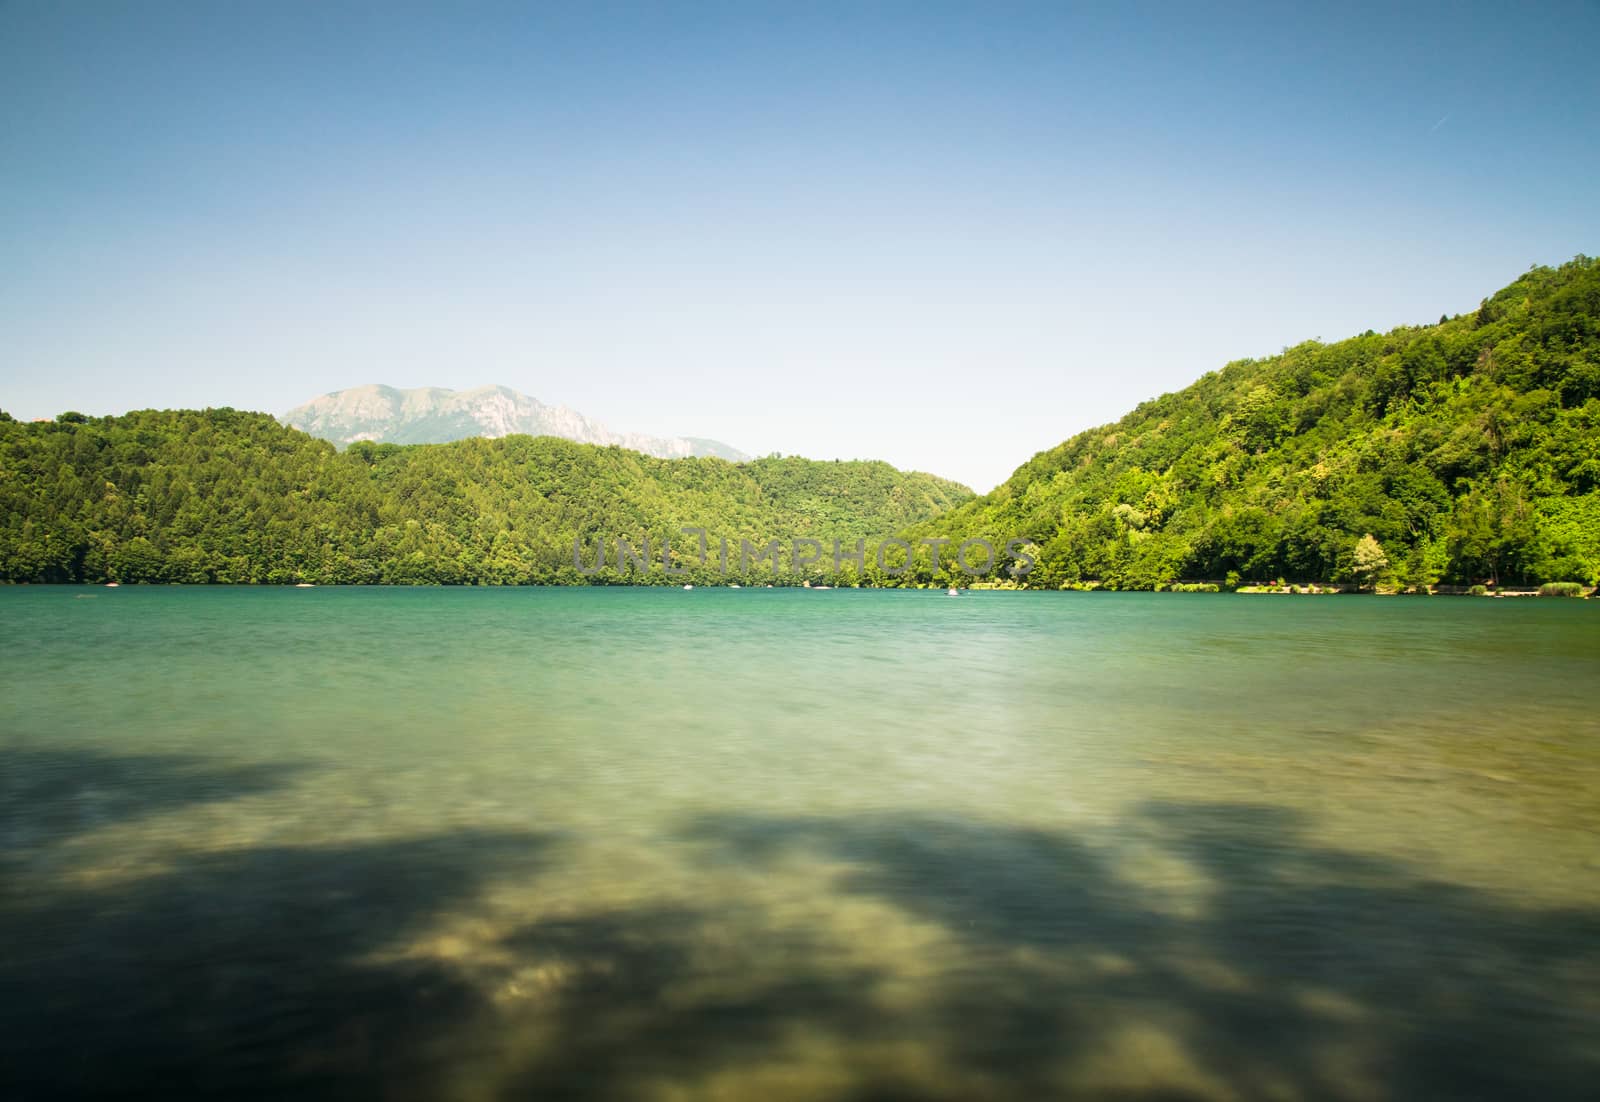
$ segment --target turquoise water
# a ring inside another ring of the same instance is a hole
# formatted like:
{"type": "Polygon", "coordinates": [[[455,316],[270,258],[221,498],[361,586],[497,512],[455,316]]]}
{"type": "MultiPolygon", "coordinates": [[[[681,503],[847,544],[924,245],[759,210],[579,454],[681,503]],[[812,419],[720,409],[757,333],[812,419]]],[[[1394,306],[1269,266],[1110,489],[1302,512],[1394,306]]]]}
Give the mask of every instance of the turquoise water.
{"type": "Polygon", "coordinates": [[[1481,599],[763,590],[118,589],[0,589],[0,1096],[451,1098],[1246,1099],[1589,1098],[1600,1068],[1600,607],[1597,602],[1481,599]]]}

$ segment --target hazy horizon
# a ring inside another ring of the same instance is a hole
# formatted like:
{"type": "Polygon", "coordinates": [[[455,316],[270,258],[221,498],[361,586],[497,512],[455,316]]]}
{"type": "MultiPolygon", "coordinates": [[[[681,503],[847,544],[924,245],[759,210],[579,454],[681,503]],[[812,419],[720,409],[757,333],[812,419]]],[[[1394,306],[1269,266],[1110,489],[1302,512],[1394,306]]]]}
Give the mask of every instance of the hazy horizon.
{"type": "Polygon", "coordinates": [[[1513,20],[1489,5],[1289,11],[1266,5],[1203,13],[1177,6],[935,5],[468,7],[148,3],[136,7],[12,5],[0,9],[0,235],[10,277],[0,284],[0,407],[22,419],[138,408],[228,406],[280,414],[321,394],[375,382],[402,388],[504,385],[624,431],[717,439],[750,453],[881,459],[989,490],[1035,453],[1234,360],[1465,311],[1530,267],[1600,250],[1600,144],[1600,77],[1585,54],[1600,34],[1600,9],[1554,4],[1513,20]]]}

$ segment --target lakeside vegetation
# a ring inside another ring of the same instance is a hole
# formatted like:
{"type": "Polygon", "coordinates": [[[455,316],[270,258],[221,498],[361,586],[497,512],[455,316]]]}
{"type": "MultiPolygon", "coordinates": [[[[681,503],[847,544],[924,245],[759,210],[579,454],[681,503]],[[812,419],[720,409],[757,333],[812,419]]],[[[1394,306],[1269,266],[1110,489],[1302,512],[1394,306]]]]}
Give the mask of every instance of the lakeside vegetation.
{"type": "Polygon", "coordinates": [[[144,411],[100,419],[67,413],[48,423],[19,423],[0,413],[0,580],[24,582],[415,584],[575,584],[631,580],[611,567],[589,578],[574,567],[574,540],[685,541],[678,529],[694,525],[735,538],[865,538],[897,530],[973,497],[968,488],[931,475],[898,471],[887,463],[771,457],[738,464],[715,458],[660,459],[627,450],[527,435],[410,446],[357,443],[344,452],[262,414],[218,409],[202,411],[144,411]]]}
{"type": "MultiPolygon", "coordinates": [[[[1182,390],[1144,403],[1119,422],[1079,434],[1023,464],[1005,484],[912,533],[956,537],[1001,532],[1035,538],[1038,566],[1022,582],[1031,587],[1162,588],[1180,580],[1217,582],[1228,588],[1264,583],[1343,582],[1370,588],[1424,589],[1434,585],[1594,584],[1600,575],[1600,261],[1582,256],[1558,268],[1536,267],[1467,314],[1327,344],[1311,340],[1266,359],[1237,361],[1182,390]]],[[[948,556],[937,571],[925,559],[921,576],[936,583],[950,576],[948,556]]]]}
{"type": "Polygon", "coordinates": [[[1543,585],[1545,595],[1577,595],[1600,580],[1600,261],[1581,256],[1558,268],[1535,268],[1467,314],[1328,344],[1310,341],[1265,359],[1239,361],[1036,456],[985,497],[944,479],[863,461],[667,459],[547,437],[516,436],[432,445],[353,444],[343,453],[264,414],[228,410],[142,411],[101,419],[66,412],[52,422],[21,423],[0,412],[0,581],[382,584],[802,583],[961,587],[978,580],[957,565],[962,540],[1033,540],[1013,556],[1003,551],[983,584],[1001,588],[1300,591],[1335,585],[1374,590],[1543,585]],[[582,572],[573,550],[619,539],[654,548],[655,570],[582,572]],[[796,537],[820,540],[824,554],[811,566],[738,564],[739,539],[792,546],[796,537]],[[870,549],[894,534],[917,546],[909,570],[883,570],[870,549]],[[833,569],[832,541],[868,541],[865,563],[833,569]],[[685,525],[708,530],[710,561],[698,565],[685,525]],[[663,541],[688,573],[669,577],[659,567],[663,541]],[[718,536],[734,543],[727,573],[719,567],[718,536]],[[1008,574],[1025,554],[1035,565],[1024,577],[1008,574]]]}

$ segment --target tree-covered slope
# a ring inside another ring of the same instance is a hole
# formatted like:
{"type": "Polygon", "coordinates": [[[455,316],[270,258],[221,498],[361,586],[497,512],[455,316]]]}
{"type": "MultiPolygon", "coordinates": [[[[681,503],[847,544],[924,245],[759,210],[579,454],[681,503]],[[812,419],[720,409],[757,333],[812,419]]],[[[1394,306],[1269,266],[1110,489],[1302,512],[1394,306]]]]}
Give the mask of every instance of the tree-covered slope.
{"type": "Polygon", "coordinates": [[[1369,532],[1378,541],[1394,584],[1593,581],[1600,572],[1600,262],[1581,256],[1558,269],[1535,268],[1467,315],[1331,343],[1306,342],[1271,358],[1235,362],[1182,390],[1145,403],[1115,424],[1081,433],[1024,464],[997,490],[912,531],[916,535],[1030,536],[1038,542],[1038,565],[1024,583],[1045,588],[1090,579],[1121,588],[1150,588],[1180,579],[1330,581],[1354,577],[1356,543],[1369,532]]]}
{"type": "Polygon", "coordinates": [[[528,436],[405,447],[357,443],[344,453],[262,415],[211,409],[21,425],[0,414],[0,580],[419,582],[555,582],[587,580],[573,565],[573,540],[651,539],[655,547],[689,525],[732,540],[815,539],[950,538],[938,570],[923,546],[913,571],[897,576],[868,560],[863,580],[893,585],[962,582],[953,554],[961,540],[1031,538],[1036,566],[1021,582],[1046,588],[1087,581],[1147,589],[1182,579],[1498,583],[1594,582],[1600,574],[1600,262],[1582,256],[1558,269],[1536,268],[1467,315],[1325,345],[1310,341],[1268,359],[1240,361],[1033,458],[983,499],[952,483],[878,463],[654,458],[635,452],[528,436]]]}
{"type": "Polygon", "coordinates": [[[572,563],[574,539],[589,541],[585,563],[593,563],[593,538],[686,542],[677,529],[692,525],[735,541],[809,536],[824,539],[883,536],[971,498],[967,488],[929,475],[897,471],[885,463],[766,459],[738,464],[710,458],[660,459],[627,450],[526,435],[412,446],[355,444],[345,453],[259,413],[209,411],[145,411],[100,420],[67,413],[52,423],[20,423],[0,415],[0,581],[523,583],[584,581],[572,563]]]}

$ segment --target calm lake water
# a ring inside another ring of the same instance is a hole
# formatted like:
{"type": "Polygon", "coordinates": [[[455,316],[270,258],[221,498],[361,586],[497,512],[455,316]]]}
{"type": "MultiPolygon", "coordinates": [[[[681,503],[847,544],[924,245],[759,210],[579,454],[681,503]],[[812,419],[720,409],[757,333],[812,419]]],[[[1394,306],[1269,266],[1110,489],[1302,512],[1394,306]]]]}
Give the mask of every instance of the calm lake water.
{"type": "Polygon", "coordinates": [[[0,1095],[496,1100],[526,1098],[1316,1100],[1593,1098],[1600,1049],[1600,602],[1460,599],[763,590],[107,589],[0,588],[0,1095]]]}

